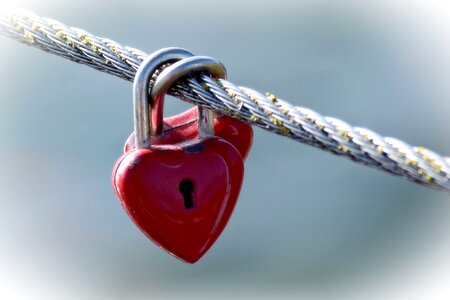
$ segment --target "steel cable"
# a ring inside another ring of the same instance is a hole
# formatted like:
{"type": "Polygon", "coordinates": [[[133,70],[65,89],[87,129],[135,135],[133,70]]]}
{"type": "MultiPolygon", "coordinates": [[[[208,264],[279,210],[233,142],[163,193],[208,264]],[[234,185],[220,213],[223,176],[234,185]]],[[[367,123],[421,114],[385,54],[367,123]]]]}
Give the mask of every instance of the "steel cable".
{"type": "MultiPolygon", "coordinates": [[[[185,101],[208,108],[226,115],[237,118],[248,123],[306,144],[349,158],[354,161],[403,177],[420,184],[443,190],[450,191],[450,159],[422,147],[413,147],[397,139],[381,136],[365,128],[354,127],[336,118],[322,116],[313,110],[293,105],[269,93],[263,94],[248,88],[237,86],[226,80],[214,80],[205,73],[179,80],[168,93],[185,101]]],[[[0,33],[21,42],[110,74],[132,82],[137,69],[147,54],[137,49],[120,45],[116,42],[105,38],[98,37],[78,28],[70,27],[51,19],[40,17],[28,11],[18,10],[0,19],[0,33]]]]}

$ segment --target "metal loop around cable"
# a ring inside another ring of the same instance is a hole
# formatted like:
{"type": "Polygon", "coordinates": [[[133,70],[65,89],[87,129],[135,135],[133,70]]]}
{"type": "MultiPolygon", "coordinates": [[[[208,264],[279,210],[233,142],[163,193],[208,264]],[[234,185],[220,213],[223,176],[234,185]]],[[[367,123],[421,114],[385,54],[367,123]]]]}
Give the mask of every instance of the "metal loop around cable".
{"type": "MultiPolygon", "coordinates": [[[[155,102],[161,102],[168,90],[180,79],[194,72],[205,72],[215,78],[219,78],[226,79],[227,74],[226,69],[220,61],[206,56],[195,56],[183,59],[171,65],[163,70],[157,77],[153,85],[150,93],[150,97],[155,102]]],[[[198,136],[201,138],[205,138],[214,136],[214,115],[212,111],[198,106],[198,136]]]]}
{"type": "Polygon", "coordinates": [[[163,129],[163,105],[164,97],[158,101],[154,101],[149,95],[151,91],[150,82],[152,76],[159,68],[165,64],[195,55],[187,50],[180,48],[165,48],[154,52],[147,57],[140,65],[136,73],[133,84],[133,99],[135,144],[137,149],[149,148],[152,136],[156,136],[162,133],[163,129]]]}

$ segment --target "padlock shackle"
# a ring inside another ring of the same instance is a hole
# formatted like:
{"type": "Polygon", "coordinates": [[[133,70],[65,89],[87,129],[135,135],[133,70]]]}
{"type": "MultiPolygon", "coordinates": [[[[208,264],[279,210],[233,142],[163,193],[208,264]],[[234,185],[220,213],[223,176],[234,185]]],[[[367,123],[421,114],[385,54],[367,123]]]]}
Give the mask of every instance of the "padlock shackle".
{"type": "MultiPolygon", "coordinates": [[[[222,63],[212,58],[203,56],[195,56],[190,52],[184,49],[178,48],[165,48],[151,54],[142,62],[137,71],[134,79],[133,86],[134,121],[135,141],[135,145],[136,149],[140,149],[149,148],[151,144],[151,138],[163,134],[163,115],[164,97],[168,90],[181,78],[193,72],[205,72],[215,78],[226,78],[226,70],[222,63]],[[176,61],[159,73],[151,86],[150,83],[152,76],[162,65],[176,61]]],[[[198,137],[203,138],[214,136],[214,115],[212,111],[199,106],[198,121],[198,137]]]]}
{"type": "MultiPolygon", "coordinates": [[[[206,56],[195,56],[183,59],[171,65],[163,70],[156,79],[151,90],[150,95],[156,103],[164,103],[159,99],[164,97],[168,90],[181,78],[193,72],[206,72],[214,78],[226,79],[227,75],[226,69],[220,61],[206,56]]],[[[205,138],[214,136],[214,114],[211,110],[198,106],[198,136],[201,138],[205,138]]],[[[157,119],[159,110],[152,111],[152,119],[157,119]]]]}
{"type": "Polygon", "coordinates": [[[187,50],[180,48],[164,48],[149,55],[140,65],[136,73],[133,84],[134,128],[136,149],[149,148],[152,136],[162,134],[163,126],[163,114],[164,96],[159,99],[153,99],[149,97],[150,81],[152,76],[158,68],[160,68],[163,64],[193,56],[194,54],[187,50]],[[152,112],[157,112],[156,114],[152,112]]]}

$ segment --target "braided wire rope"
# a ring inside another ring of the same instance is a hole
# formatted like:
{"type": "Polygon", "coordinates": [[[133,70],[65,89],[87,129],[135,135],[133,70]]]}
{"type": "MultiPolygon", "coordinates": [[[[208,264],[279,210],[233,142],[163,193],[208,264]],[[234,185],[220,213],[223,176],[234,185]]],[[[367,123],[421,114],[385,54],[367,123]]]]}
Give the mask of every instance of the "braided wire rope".
{"type": "MultiPolygon", "coordinates": [[[[205,107],[275,133],[338,155],[345,156],[356,162],[382,170],[395,175],[404,177],[416,183],[442,190],[450,191],[450,157],[445,157],[422,147],[413,147],[395,138],[383,137],[368,129],[352,126],[341,120],[332,117],[322,116],[313,110],[293,105],[269,93],[263,94],[249,88],[238,86],[226,80],[220,79],[216,80],[205,74],[191,76],[179,81],[170,89],[169,94],[191,103],[205,107]]],[[[137,49],[125,46],[106,38],[98,37],[81,29],[70,27],[49,18],[43,18],[24,10],[17,10],[0,19],[0,34],[45,51],[94,68],[129,81],[133,80],[140,63],[146,58],[147,54],[137,49]]]]}

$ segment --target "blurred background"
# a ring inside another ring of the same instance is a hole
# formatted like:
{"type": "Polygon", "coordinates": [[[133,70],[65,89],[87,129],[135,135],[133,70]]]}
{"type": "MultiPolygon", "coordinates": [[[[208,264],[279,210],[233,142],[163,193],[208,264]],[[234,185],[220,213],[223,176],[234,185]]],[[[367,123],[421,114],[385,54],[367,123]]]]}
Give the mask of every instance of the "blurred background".
{"type": "MultiPolygon", "coordinates": [[[[132,127],[131,83],[0,37],[0,133],[3,141],[0,153],[0,299],[7,299],[327,299],[450,299],[450,196],[380,172],[256,128],[253,150],[247,160],[244,186],[234,214],[216,245],[196,265],[186,265],[163,252],[145,238],[123,212],[113,193],[110,182],[111,170],[132,127]]],[[[36,13],[140,49],[148,53],[163,47],[178,46],[219,59],[226,65],[232,82],[262,91],[269,91],[288,101],[375,131],[382,135],[400,138],[413,145],[422,145],[446,155],[450,154],[450,5],[444,0],[292,1],[187,1],[39,1],[23,0],[14,3],[36,13]]],[[[165,103],[166,115],[177,114],[190,106],[172,98],[165,103]]]]}

